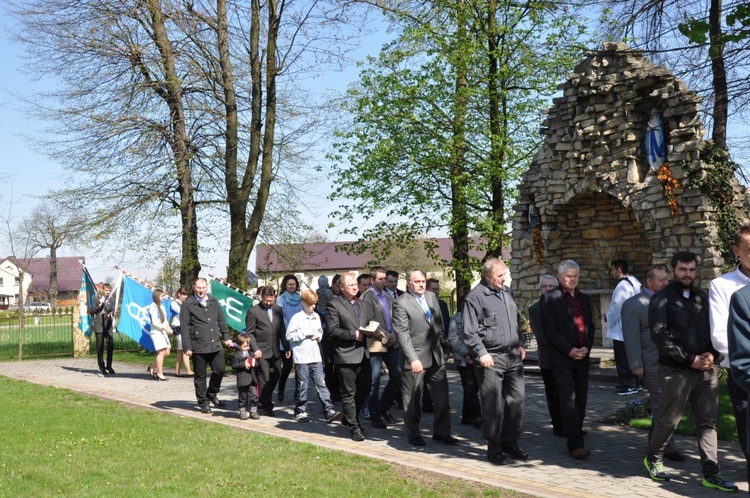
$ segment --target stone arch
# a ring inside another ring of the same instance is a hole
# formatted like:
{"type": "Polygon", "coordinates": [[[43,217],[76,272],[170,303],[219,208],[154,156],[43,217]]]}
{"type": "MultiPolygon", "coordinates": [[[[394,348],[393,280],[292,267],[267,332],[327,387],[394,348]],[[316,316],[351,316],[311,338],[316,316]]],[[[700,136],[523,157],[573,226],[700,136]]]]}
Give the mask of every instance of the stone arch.
{"type": "MultiPolygon", "coordinates": [[[[519,196],[512,227],[512,285],[521,310],[537,299],[539,275],[556,272],[556,267],[563,259],[576,259],[581,266],[581,289],[592,294],[612,292],[606,263],[614,257],[626,257],[641,273],[651,264],[666,264],[677,250],[691,250],[701,258],[700,286],[706,287],[711,278],[719,275],[724,262],[712,243],[717,236],[716,211],[697,189],[690,187],[682,166],[701,172],[709,169],[701,160],[704,131],[699,115],[700,97],[663,66],[654,66],[640,51],[629,50],[625,44],[605,44],[603,50],[588,53],[560,88],[562,95],[555,98],[541,129],[545,139],[519,184],[519,196]],[[649,171],[645,147],[646,126],[652,109],[659,110],[664,126],[667,163],[672,176],[681,184],[675,191],[677,211],[671,212],[662,184],[654,173],[649,171]]],[[[746,202],[745,190],[734,180],[735,192],[746,202]]]]}

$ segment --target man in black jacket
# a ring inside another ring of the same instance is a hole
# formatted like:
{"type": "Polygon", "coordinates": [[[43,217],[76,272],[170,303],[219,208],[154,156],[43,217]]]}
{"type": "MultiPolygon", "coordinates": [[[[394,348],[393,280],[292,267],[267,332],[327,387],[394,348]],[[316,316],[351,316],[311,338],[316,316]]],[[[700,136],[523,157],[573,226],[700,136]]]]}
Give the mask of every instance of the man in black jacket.
{"type": "Polygon", "coordinates": [[[194,283],[194,295],[188,297],[181,307],[180,316],[182,341],[184,354],[193,359],[195,376],[194,380],[196,397],[202,413],[211,413],[209,402],[218,408],[226,405],[217,397],[225,370],[225,358],[221,340],[229,348],[232,344],[231,337],[222,312],[217,301],[212,297],[207,295],[208,284],[206,278],[197,278],[194,283]],[[212,371],[208,387],[206,383],[207,367],[210,363],[212,371]]]}
{"type": "Polygon", "coordinates": [[[113,314],[115,299],[111,299],[111,286],[105,283],[102,288],[103,293],[98,302],[88,313],[94,316],[93,327],[96,338],[97,348],[97,358],[99,370],[103,374],[115,374],[112,365],[113,350],[114,346],[113,341],[113,314]],[[106,343],[107,352],[106,367],[104,361],[104,349],[106,343]]]}
{"type": "Polygon", "coordinates": [[[593,345],[595,330],[590,299],[578,289],[580,267],[574,260],[565,260],[558,266],[559,287],[544,294],[541,300],[542,328],[546,341],[549,345],[549,358],[559,398],[562,420],[562,428],[567,438],[567,448],[572,458],[581,459],[591,454],[584,446],[582,427],[586,410],[591,346],[593,345]]]}
{"type": "Polygon", "coordinates": [[[291,354],[291,349],[286,338],[283,311],[279,305],[275,304],[276,292],[272,286],[265,286],[261,293],[261,301],[248,311],[246,317],[246,333],[250,338],[250,348],[258,365],[260,389],[260,402],[266,416],[274,417],[273,392],[280,378],[280,364],[282,355],[291,354]],[[281,341],[285,351],[280,350],[279,345],[281,341]]]}
{"type": "Polygon", "coordinates": [[[352,273],[344,273],[341,277],[341,295],[333,298],[326,306],[327,333],[332,346],[332,355],[339,381],[343,416],[342,424],[350,429],[352,439],[359,442],[365,440],[358,416],[369,394],[371,385],[371,375],[370,356],[367,348],[366,337],[361,329],[365,324],[366,316],[356,296],[357,284],[356,276],[352,273]]]}
{"type": "Polygon", "coordinates": [[[709,322],[709,307],[708,296],[704,291],[693,287],[697,269],[697,256],[689,252],[678,252],[672,257],[671,266],[674,280],[668,286],[653,295],[649,304],[649,323],[652,339],[659,352],[659,372],[663,396],[663,411],[653,430],[644,463],[651,478],[657,481],[667,481],[671,478],[664,469],[663,458],[666,447],[684,412],[686,404],[690,402],[693,409],[699,447],[704,486],[725,491],[735,491],[738,487],[723,478],[719,472],[716,421],[718,402],[719,382],[713,365],[721,360],[721,356],[712,345],[709,322]]]}

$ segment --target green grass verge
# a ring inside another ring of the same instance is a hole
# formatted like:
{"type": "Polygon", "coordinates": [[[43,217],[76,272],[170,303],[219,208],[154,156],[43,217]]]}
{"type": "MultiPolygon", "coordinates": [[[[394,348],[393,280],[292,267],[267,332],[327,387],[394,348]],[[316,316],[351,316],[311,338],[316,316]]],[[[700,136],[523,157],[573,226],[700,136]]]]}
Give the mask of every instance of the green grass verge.
{"type": "MultiPolygon", "coordinates": [[[[736,423],[730,399],[727,391],[726,380],[726,372],[720,372],[720,384],[718,412],[716,421],[717,435],[719,440],[726,441],[738,442],[736,423]]],[[[610,421],[617,423],[619,425],[626,425],[633,428],[645,430],[650,430],[652,425],[652,421],[651,417],[644,418],[640,417],[632,418],[632,413],[626,408],[614,415],[610,421]]],[[[696,436],[695,422],[692,408],[689,403],[684,414],[675,432],[676,434],[692,436],[696,436]]]]}
{"type": "Polygon", "coordinates": [[[36,385],[0,377],[0,402],[3,407],[3,429],[0,433],[3,457],[0,461],[0,496],[115,496],[119,498],[151,496],[225,496],[260,493],[276,496],[404,496],[520,496],[515,493],[479,484],[411,470],[376,460],[232,428],[210,422],[144,409],[136,408],[54,387],[36,385]]]}

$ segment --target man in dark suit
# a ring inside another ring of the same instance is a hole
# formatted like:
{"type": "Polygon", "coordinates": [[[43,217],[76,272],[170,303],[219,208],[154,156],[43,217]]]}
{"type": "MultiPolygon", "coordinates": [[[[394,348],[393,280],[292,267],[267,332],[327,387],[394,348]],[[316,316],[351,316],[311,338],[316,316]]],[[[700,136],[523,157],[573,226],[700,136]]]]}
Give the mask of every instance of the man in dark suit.
{"type": "Polygon", "coordinates": [[[407,281],[408,291],[396,300],[393,311],[393,327],[400,345],[402,369],[402,391],[408,440],[413,445],[424,446],[425,442],[419,431],[422,409],[421,402],[423,386],[429,389],[434,405],[433,439],[448,444],[454,444],[459,441],[450,435],[451,427],[445,360],[449,349],[439,305],[434,294],[425,292],[426,278],[422,270],[413,270],[407,273],[407,281]]]}
{"type": "Polygon", "coordinates": [[[394,270],[386,270],[386,290],[391,296],[395,300],[403,294],[403,291],[397,288],[398,283],[399,279],[399,273],[394,270]]]}
{"type": "Polygon", "coordinates": [[[567,260],[561,263],[558,268],[559,287],[544,294],[541,300],[542,324],[545,338],[551,347],[549,357],[560,401],[562,420],[562,428],[567,438],[567,448],[572,458],[581,459],[591,455],[584,447],[582,429],[587,401],[590,355],[595,332],[590,301],[586,295],[577,289],[580,267],[575,261],[567,260]]]}
{"type": "Polygon", "coordinates": [[[368,337],[368,346],[372,375],[370,395],[367,402],[373,427],[383,429],[397,421],[390,412],[390,408],[396,398],[400,396],[401,378],[398,344],[392,328],[392,308],[393,300],[385,290],[386,273],[384,267],[376,266],[371,269],[370,274],[372,286],[361,295],[360,299],[365,315],[366,322],[375,321],[380,324],[380,329],[388,334],[388,338],[385,344],[375,337],[368,337]],[[388,369],[389,380],[381,395],[380,388],[381,370],[384,361],[388,369]]]}
{"type": "Polygon", "coordinates": [[[99,370],[103,374],[116,374],[112,367],[112,361],[114,344],[112,326],[113,328],[113,317],[114,303],[115,299],[110,298],[111,292],[111,288],[110,284],[103,284],[102,289],[103,293],[98,302],[88,313],[94,316],[93,329],[95,334],[97,346],[97,358],[99,370]],[[103,358],[105,344],[106,342],[107,353],[106,366],[103,358]]]}
{"type": "Polygon", "coordinates": [[[217,396],[220,389],[226,365],[222,343],[228,347],[232,345],[231,337],[222,312],[217,301],[207,294],[208,284],[206,278],[198,277],[193,284],[194,294],[188,297],[182,305],[180,312],[181,333],[184,354],[193,359],[194,369],[194,380],[196,397],[202,413],[211,413],[209,402],[218,407],[224,407],[225,403],[219,400],[217,396]],[[207,367],[210,363],[212,371],[208,385],[206,385],[207,367]]]}
{"type": "Polygon", "coordinates": [[[249,310],[246,316],[246,333],[250,338],[250,348],[257,361],[260,387],[260,402],[266,416],[274,417],[273,392],[279,380],[281,356],[287,352],[292,353],[285,333],[283,310],[279,305],[275,304],[276,292],[272,286],[265,286],[261,293],[261,301],[249,310]],[[284,351],[279,350],[279,340],[283,343],[284,351]]]}
{"type": "Polygon", "coordinates": [[[341,277],[341,295],[333,298],[328,304],[326,310],[327,334],[332,346],[332,355],[339,381],[343,415],[342,424],[350,429],[352,440],[357,441],[365,441],[359,421],[359,413],[370,392],[371,376],[370,356],[367,347],[364,333],[361,329],[365,323],[366,317],[360,302],[356,299],[357,287],[356,276],[352,273],[344,273],[341,277]]]}
{"type": "MultiPolygon", "coordinates": [[[[562,426],[562,419],[560,408],[559,398],[549,357],[550,353],[550,348],[543,331],[541,311],[541,298],[529,308],[529,320],[532,331],[536,338],[537,344],[538,364],[540,368],[544,385],[547,405],[550,416],[554,434],[558,436],[565,436],[562,426]]],[[[540,279],[540,295],[541,295],[558,287],[557,279],[551,275],[543,275],[540,279]]]]}

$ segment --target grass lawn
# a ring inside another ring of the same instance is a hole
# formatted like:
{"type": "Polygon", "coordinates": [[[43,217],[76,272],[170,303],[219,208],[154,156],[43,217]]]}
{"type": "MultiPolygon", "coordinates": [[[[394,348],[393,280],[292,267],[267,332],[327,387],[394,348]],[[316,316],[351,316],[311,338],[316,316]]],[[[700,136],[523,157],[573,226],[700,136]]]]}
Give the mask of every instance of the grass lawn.
{"type": "MultiPolygon", "coordinates": [[[[720,385],[718,414],[716,422],[718,440],[738,442],[735,419],[727,390],[726,381],[726,371],[719,370],[720,385]]],[[[650,430],[652,423],[651,417],[634,417],[630,410],[625,408],[609,420],[621,425],[626,425],[633,428],[646,430],[650,430]]],[[[692,436],[696,436],[695,427],[695,423],[691,406],[688,404],[683,417],[675,432],[676,434],[692,436]]]]}
{"type": "Polygon", "coordinates": [[[41,386],[0,377],[0,402],[3,407],[3,428],[0,434],[3,457],[0,463],[0,496],[115,496],[119,498],[151,496],[219,496],[264,494],[281,497],[302,496],[495,496],[500,497],[521,496],[516,493],[426,472],[421,472],[362,457],[223,426],[219,424],[133,407],[48,386],[41,386]]]}
{"type": "MultiPolygon", "coordinates": [[[[23,337],[22,338],[24,356],[73,355],[73,340],[72,336],[73,330],[72,317],[68,315],[53,315],[32,314],[25,316],[23,337]]],[[[18,354],[18,316],[0,316],[0,360],[16,359],[18,354]]]]}

